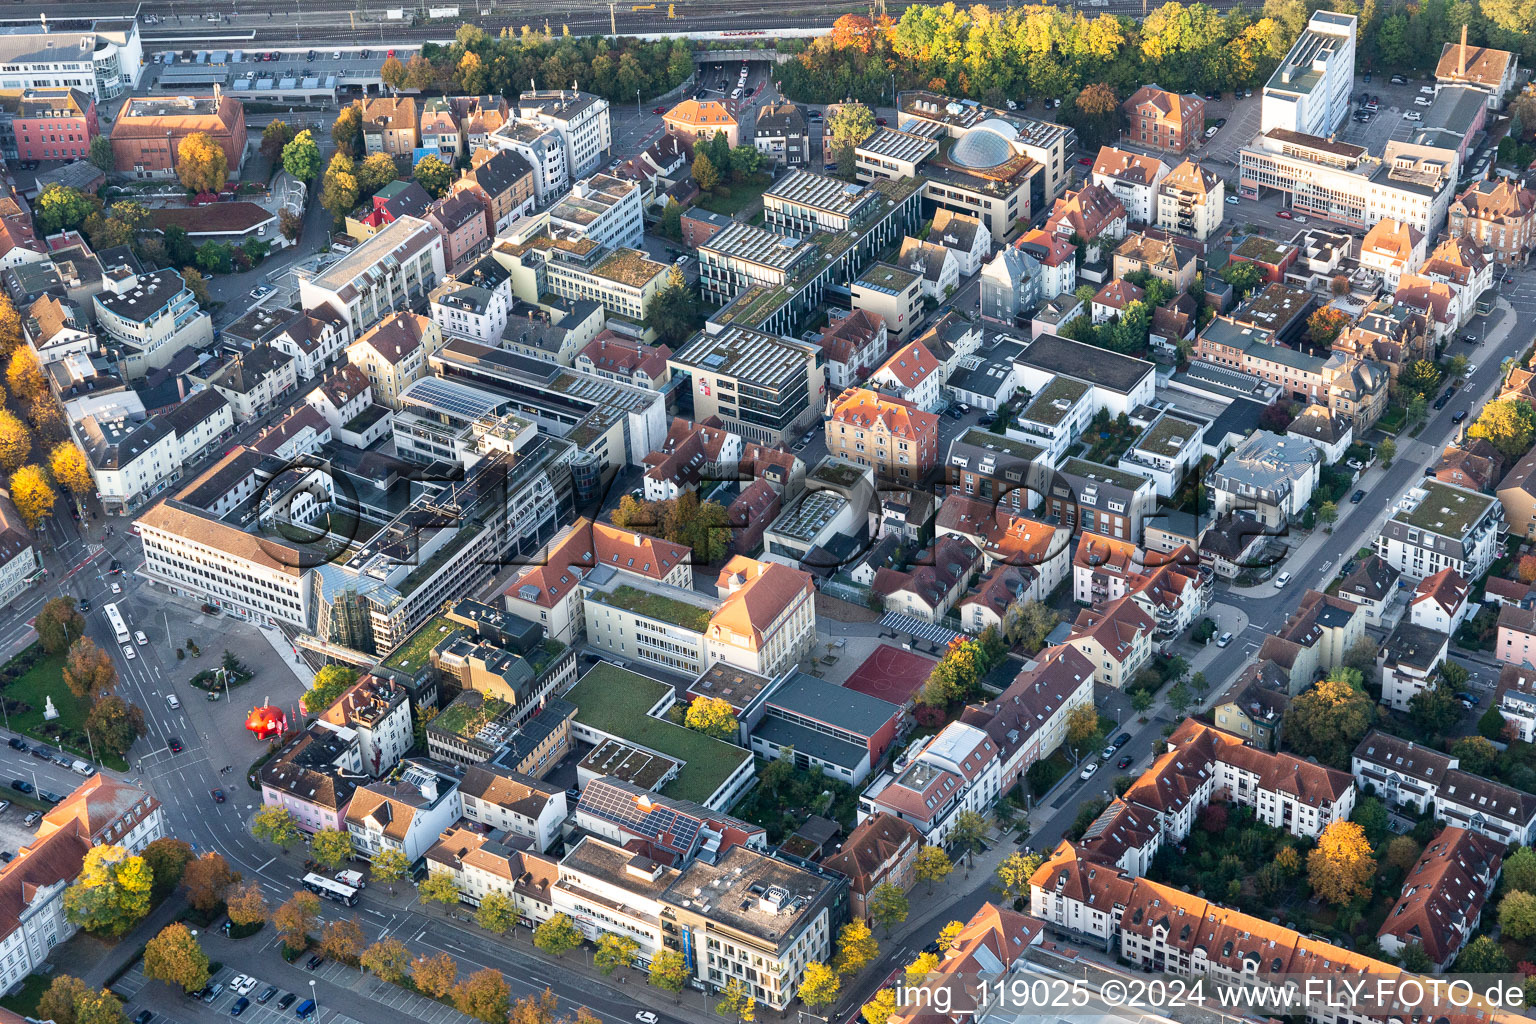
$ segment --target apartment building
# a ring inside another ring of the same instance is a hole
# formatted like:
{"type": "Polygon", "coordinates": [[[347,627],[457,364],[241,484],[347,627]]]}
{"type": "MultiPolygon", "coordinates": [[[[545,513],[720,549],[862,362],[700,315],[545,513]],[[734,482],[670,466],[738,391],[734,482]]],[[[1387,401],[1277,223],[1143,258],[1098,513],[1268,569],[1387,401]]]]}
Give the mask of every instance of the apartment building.
{"type": "Polygon", "coordinates": [[[711,141],[717,133],[723,134],[729,146],[734,147],[740,143],[740,125],[725,103],[712,100],[685,99],[666,112],[662,120],[668,132],[692,143],[711,141]]]}
{"type": "Polygon", "coordinates": [[[1418,581],[1449,567],[1464,579],[1475,579],[1487,572],[1507,532],[1503,507],[1497,498],[1427,478],[1403,493],[1375,540],[1374,548],[1381,558],[1408,579],[1418,581]]]}
{"type": "Polygon", "coordinates": [[[1506,264],[1523,263],[1536,243],[1536,192],[1504,177],[1475,181],[1449,206],[1447,231],[1453,237],[1467,239],[1476,243],[1496,261],[1506,264]]]}
{"type": "Polygon", "coordinates": [[[417,98],[410,96],[379,96],[354,102],[360,110],[363,141],[367,155],[383,152],[394,157],[410,159],[418,147],[420,118],[417,98]]]}
{"type": "Polygon", "coordinates": [[[90,19],[88,28],[25,24],[8,25],[0,35],[0,58],[7,70],[2,85],[8,89],[39,89],[80,88],[98,101],[112,99],[138,86],[146,64],[137,19],[129,17],[90,19]]]}
{"type": "Polygon", "coordinates": [[[641,193],[638,184],[606,174],[596,174],[575,182],[569,192],[548,212],[548,232],[556,239],[586,239],[605,247],[639,249],[643,233],[641,193]]]}
{"type": "Polygon", "coordinates": [[[1143,86],[1120,106],[1129,120],[1129,139],[1147,148],[1182,154],[1201,140],[1205,127],[1205,101],[1194,93],[1180,94],[1163,89],[1155,84],[1143,86]]]}
{"type": "Polygon", "coordinates": [[[488,229],[493,236],[505,231],[512,224],[533,212],[537,195],[534,170],[526,158],[515,151],[478,148],[471,155],[471,166],[453,186],[456,190],[463,189],[483,198],[490,224],[488,229]]]}
{"type": "Polygon", "coordinates": [[[860,794],[858,815],[860,823],[883,812],[916,826],[927,844],[943,844],[961,811],[985,812],[1001,793],[1002,763],[998,746],[983,728],[955,721],[936,734],[902,769],[883,772],[860,794]]]}
{"type": "Polygon", "coordinates": [[[300,277],[299,300],[308,311],[326,310],[342,317],[354,338],[392,312],[409,309],[426,300],[447,271],[442,240],[438,232],[429,222],[407,216],[395,220],[334,264],[319,273],[300,277]]]}
{"type": "Polygon", "coordinates": [[[378,778],[392,770],[414,743],[410,700],[408,691],[387,677],[365,674],[333,703],[319,712],[318,719],[337,727],[338,731],[349,730],[355,735],[363,771],[373,778],[378,778]]]}
{"type": "Polygon", "coordinates": [[[1207,475],[1206,484],[1213,496],[1217,516],[1239,509],[1251,513],[1259,521],[1270,527],[1280,527],[1299,516],[1308,504],[1321,472],[1322,456],[1317,447],[1307,441],[1278,435],[1268,431],[1255,431],[1207,475]]]}
{"type": "Polygon", "coordinates": [[[869,922],[868,900],[871,894],[882,885],[889,883],[907,891],[914,887],[916,854],[924,845],[922,834],[910,823],[883,811],[861,821],[848,835],[839,851],[822,861],[823,866],[848,877],[851,915],[858,920],[869,922]]]}
{"type": "Polygon", "coordinates": [[[1093,532],[1139,543],[1146,520],[1156,506],[1156,486],[1149,478],[1078,458],[1069,458],[1056,468],[1042,488],[1045,515],[1058,517],[1062,525],[1076,533],[1093,532]]]}
{"type": "Polygon", "coordinates": [[[345,818],[356,858],[371,861],[383,848],[399,851],[414,866],[447,828],[455,824],[463,815],[460,781],[449,766],[424,758],[410,758],[401,762],[401,770],[388,780],[370,782],[357,789],[348,807],[345,818]]]}
{"type": "Polygon", "coordinates": [[[179,352],[188,347],[207,348],[213,341],[212,317],[201,308],[180,273],[166,268],[143,275],[126,271],[105,277],[105,288],[94,297],[95,320],[123,376],[129,378],[142,378],[152,370],[164,368],[179,352]]]}
{"type": "Polygon", "coordinates": [[[1517,84],[1519,55],[1510,51],[1481,46],[1468,46],[1464,30],[1459,42],[1447,42],[1443,46],[1435,74],[1437,90],[1447,86],[1469,86],[1484,92],[1489,110],[1502,110],[1506,96],[1517,84]]]}
{"type": "Polygon", "coordinates": [[[1428,956],[1435,973],[1448,970],[1457,953],[1476,932],[1482,912],[1498,880],[1504,852],[1492,839],[1474,832],[1452,826],[1442,829],[1430,842],[1415,865],[1406,873],[1401,897],[1389,911],[1377,935],[1377,943],[1389,955],[1402,956],[1408,945],[1418,945],[1428,956]]]}
{"type": "Polygon", "coordinates": [[[21,160],[47,161],[88,159],[91,140],[100,134],[97,110],[92,93],[79,88],[23,89],[16,101],[16,110],[11,116],[10,131],[15,143],[16,157],[21,160]]]}
{"type": "Polygon", "coordinates": [[[1110,146],[1102,146],[1094,160],[1091,176],[1092,183],[1106,189],[1117,198],[1124,207],[1131,222],[1146,225],[1156,223],[1158,208],[1158,187],[1169,172],[1168,166],[1154,156],[1123,150],[1110,146]]]}
{"type": "Polygon", "coordinates": [[[1182,233],[1204,242],[1219,230],[1225,214],[1225,183],[1221,177],[1190,160],[1185,160],[1168,173],[1158,186],[1156,224],[1166,231],[1182,233]]]}
{"type": "Polygon", "coordinates": [[[414,312],[402,311],[387,315],[347,347],[348,363],[367,375],[375,401],[397,412],[403,408],[401,397],[409,386],[431,374],[428,358],[441,348],[444,340],[442,330],[435,321],[414,312]]]}
{"type": "Polygon", "coordinates": [[[467,766],[459,786],[465,819],[478,825],[530,840],[537,851],[546,852],[560,838],[562,824],[568,814],[567,793],[559,787],[526,775],[504,769],[493,763],[467,766]]]}
{"type": "Polygon", "coordinates": [[[937,414],[922,411],[907,400],[885,396],[866,388],[849,388],[831,402],[831,416],[826,425],[828,452],[861,465],[874,466],[877,478],[914,481],[923,477],[936,462],[939,431],[937,414]]]}
{"type": "Polygon", "coordinates": [[[805,119],[798,106],[787,101],[778,103],[766,103],[758,110],[752,143],[756,149],[770,161],[790,168],[807,166],[810,162],[811,142],[805,119]]]}
{"type": "Polygon", "coordinates": [[[1094,665],[1075,647],[1064,644],[1047,647],[1028,662],[1005,691],[987,703],[967,706],[959,721],[985,731],[998,747],[1001,759],[1000,786],[1005,793],[1038,761],[1053,754],[1067,738],[1067,723],[1074,709],[1093,705],[1094,665]]]}
{"type": "Polygon", "coordinates": [[[518,111],[520,116],[537,122],[557,132],[564,145],[566,165],[572,178],[590,173],[612,148],[612,135],[609,102],[603,98],[574,90],[529,91],[519,94],[518,111]]]}
{"type": "Polygon", "coordinates": [[[98,396],[73,406],[69,429],[90,463],[92,478],[106,512],[120,514],[133,511],[180,479],[186,468],[232,432],[235,422],[229,402],[212,389],[198,392],[166,412],[149,417],[136,394],[120,392],[98,396]]]}

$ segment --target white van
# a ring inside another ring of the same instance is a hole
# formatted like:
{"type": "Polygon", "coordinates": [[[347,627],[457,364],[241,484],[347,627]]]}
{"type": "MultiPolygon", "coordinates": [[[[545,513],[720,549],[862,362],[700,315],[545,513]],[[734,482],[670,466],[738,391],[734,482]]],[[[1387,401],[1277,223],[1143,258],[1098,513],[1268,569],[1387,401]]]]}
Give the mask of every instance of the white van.
{"type": "Polygon", "coordinates": [[[365,883],[364,878],[361,872],[352,870],[338,872],[335,876],[335,880],[340,883],[354,888],[361,889],[365,888],[365,883]]]}
{"type": "Polygon", "coordinates": [[[79,775],[87,777],[95,774],[95,769],[88,763],[78,759],[73,761],[70,767],[72,771],[79,775]]]}

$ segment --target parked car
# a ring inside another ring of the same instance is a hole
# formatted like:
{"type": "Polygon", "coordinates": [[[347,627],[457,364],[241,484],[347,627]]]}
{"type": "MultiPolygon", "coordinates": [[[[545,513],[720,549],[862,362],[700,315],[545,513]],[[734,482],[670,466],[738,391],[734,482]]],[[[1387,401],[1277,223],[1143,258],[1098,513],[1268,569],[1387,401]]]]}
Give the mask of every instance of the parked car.
{"type": "Polygon", "coordinates": [[[1415,97],[1413,101],[1415,106],[1428,107],[1431,105],[1432,101],[1422,95],[1418,97],[1415,97]]]}
{"type": "Polygon", "coordinates": [[[1273,584],[1276,589],[1284,588],[1292,578],[1291,572],[1281,572],[1275,579],[1273,584]]]}
{"type": "Polygon", "coordinates": [[[1130,754],[1126,754],[1121,757],[1117,763],[1117,769],[1124,769],[1130,766],[1133,762],[1134,758],[1130,754]]]}
{"type": "Polygon", "coordinates": [[[206,1004],[211,1004],[224,991],[224,985],[220,983],[216,983],[207,987],[202,994],[202,1001],[206,1004]]]}
{"type": "Polygon", "coordinates": [[[297,998],[296,993],[287,993],[278,1001],[277,1006],[281,1009],[285,1010],[292,1006],[297,998]]]}
{"type": "Polygon", "coordinates": [[[1238,205],[1240,201],[1239,197],[1230,195],[1225,198],[1225,202],[1229,205],[1238,205]]]}
{"type": "Polygon", "coordinates": [[[23,741],[18,738],[13,737],[8,740],[8,745],[13,749],[24,752],[28,750],[28,745],[23,741]]]}
{"type": "Polygon", "coordinates": [[[1364,499],[1366,493],[1363,489],[1354,491],[1351,497],[1351,503],[1358,504],[1364,499]]]}
{"type": "Polygon", "coordinates": [[[1401,74],[1393,74],[1390,79],[1391,83],[1397,85],[1405,85],[1409,83],[1407,77],[1401,74]]]}
{"type": "Polygon", "coordinates": [[[323,963],[325,958],[321,955],[317,954],[310,957],[306,962],[306,969],[310,971],[314,971],[323,963]]]}
{"type": "Polygon", "coordinates": [[[29,828],[33,827],[40,822],[43,816],[42,811],[34,810],[27,814],[23,820],[24,826],[29,828]]]}
{"type": "Polygon", "coordinates": [[[1229,645],[1233,639],[1232,633],[1224,631],[1216,641],[1217,646],[1223,648],[1229,645]]]}
{"type": "Polygon", "coordinates": [[[1467,418],[1468,414],[1467,410],[1464,409],[1457,412],[1453,415],[1452,421],[1454,424],[1458,424],[1462,422],[1467,418]]]}
{"type": "Polygon", "coordinates": [[[1112,745],[1105,747],[1101,754],[1101,759],[1106,762],[1112,759],[1116,753],[1116,748],[1112,745]]]}
{"type": "Polygon", "coordinates": [[[269,986],[257,997],[256,1002],[259,1004],[264,1004],[268,1002],[278,993],[279,989],[275,986],[269,986]]]}
{"type": "Polygon", "coordinates": [[[1403,119],[1412,122],[1422,122],[1422,115],[1417,111],[1408,111],[1403,114],[1403,119]]]}
{"type": "Polygon", "coordinates": [[[1080,778],[1084,780],[1090,779],[1096,772],[1099,766],[1098,762],[1089,760],[1086,763],[1080,772],[1080,778]]]}
{"type": "Polygon", "coordinates": [[[149,1010],[143,1010],[133,1018],[133,1024],[150,1024],[155,1015],[149,1010]]]}
{"type": "Polygon", "coordinates": [[[1280,210],[1275,213],[1276,218],[1286,220],[1290,220],[1294,219],[1292,213],[1287,210],[1280,210]]]}
{"type": "Polygon", "coordinates": [[[12,781],[10,785],[12,789],[24,794],[29,794],[35,791],[33,784],[25,780],[17,779],[12,781]]]}
{"type": "Polygon", "coordinates": [[[648,1011],[640,1011],[635,1014],[635,1020],[642,1024],[657,1024],[658,1018],[655,1013],[648,1011]]]}
{"type": "Polygon", "coordinates": [[[1437,410],[1441,409],[1449,402],[1449,395],[1444,395],[1436,399],[1432,407],[1437,410]]]}

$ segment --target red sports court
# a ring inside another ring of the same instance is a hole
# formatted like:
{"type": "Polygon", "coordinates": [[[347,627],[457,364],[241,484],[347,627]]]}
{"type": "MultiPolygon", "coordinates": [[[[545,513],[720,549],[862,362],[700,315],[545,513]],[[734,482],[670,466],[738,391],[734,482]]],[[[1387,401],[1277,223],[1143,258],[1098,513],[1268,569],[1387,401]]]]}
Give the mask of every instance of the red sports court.
{"type": "Polygon", "coordinates": [[[909,703],[927,679],[936,660],[887,644],[881,644],[872,653],[853,673],[844,684],[848,688],[901,705],[909,703]]]}

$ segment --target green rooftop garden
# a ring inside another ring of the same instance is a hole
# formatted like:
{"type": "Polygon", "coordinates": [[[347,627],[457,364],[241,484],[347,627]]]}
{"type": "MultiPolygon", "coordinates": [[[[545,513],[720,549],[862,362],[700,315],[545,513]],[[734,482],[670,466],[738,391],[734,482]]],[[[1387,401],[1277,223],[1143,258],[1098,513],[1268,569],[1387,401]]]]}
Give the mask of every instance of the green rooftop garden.
{"type": "Polygon", "coordinates": [[[576,721],[631,743],[655,751],[683,763],[678,776],[660,791],[670,798],[703,802],[751,755],[744,749],[646,714],[673,688],[668,685],[605,662],[594,666],[563,697],[577,707],[576,721]]]}
{"type": "Polygon", "coordinates": [[[385,667],[414,674],[428,664],[430,652],[439,644],[463,627],[449,619],[443,614],[429,621],[390,654],[382,663],[385,667]]]}
{"type": "Polygon", "coordinates": [[[604,603],[697,632],[702,633],[708,626],[711,611],[682,601],[627,585],[621,585],[608,592],[594,592],[589,599],[604,603]]]}
{"type": "Polygon", "coordinates": [[[1490,496],[1463,491],[1433,480],[1427,480],[1419,484],[1428,494],[1411,510],[1397,512],[1393,518],[1410,526],[1440,535],[1459,539],[1496,499],[1490,496]]]}
{"type": "Polygon", "coordinates": [[[486,726],[492,724],[511,710],[511,705],[496,697],[483,695],[478,705],[472,700],[455,700],[434,719],[434,723],[438,728],[463,738],[473,737],[486,726]]]}

